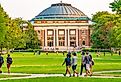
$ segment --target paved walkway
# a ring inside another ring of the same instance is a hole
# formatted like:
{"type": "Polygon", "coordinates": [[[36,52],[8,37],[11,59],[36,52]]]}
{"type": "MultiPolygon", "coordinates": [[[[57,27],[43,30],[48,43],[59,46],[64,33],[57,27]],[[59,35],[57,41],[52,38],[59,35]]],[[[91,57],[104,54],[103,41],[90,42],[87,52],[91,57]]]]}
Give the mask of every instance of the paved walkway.
{"type": "MultiPolygon", "coordinates": [[[[18,73],[9,73],[11,74],[5,73],[1,73],[4,75],[26,75],[22,77],[16,77],[4,78],[0,78],[0,80],[4,80],[13,79],[24,79],[31,78],[44,77],[64,77],[63,74],[32,74],[18,73]]],[[[107,76],[92,76],[90,77],[88,78],[121,78],[121,77],[107,76]]],[[[115,70],[111,71],[106,71],[94,72],[94,74],[106,73],[115,72],[121,72],[121,70],[115,70]]],[[[80,77],[84,77],[85,73],[84,72],[82,76],[78,76],[80,77]]]]}

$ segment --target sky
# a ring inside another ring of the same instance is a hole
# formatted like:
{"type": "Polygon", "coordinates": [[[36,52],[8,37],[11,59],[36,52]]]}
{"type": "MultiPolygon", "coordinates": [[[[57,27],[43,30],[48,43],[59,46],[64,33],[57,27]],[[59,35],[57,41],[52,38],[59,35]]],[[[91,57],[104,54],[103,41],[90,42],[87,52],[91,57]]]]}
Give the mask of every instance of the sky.
{"type": "Polygon", "coordinates": [[[68,3],[73,5],[72,6],[77,8],[83,12],[89,17],[91,18],[92,16],[92,14],[94,14],[99,11],[107,11],[111,12],[111,9],[109,7],[109,3],[113,2],[115,0],[0,0],[0,3],[4,9],[11,18],[16,18],[20,17],[25,20],[31,20],[33,18],[45,9],[51,6],[51,4],[58,3],[61,1],[64,3],[68,3]]]}

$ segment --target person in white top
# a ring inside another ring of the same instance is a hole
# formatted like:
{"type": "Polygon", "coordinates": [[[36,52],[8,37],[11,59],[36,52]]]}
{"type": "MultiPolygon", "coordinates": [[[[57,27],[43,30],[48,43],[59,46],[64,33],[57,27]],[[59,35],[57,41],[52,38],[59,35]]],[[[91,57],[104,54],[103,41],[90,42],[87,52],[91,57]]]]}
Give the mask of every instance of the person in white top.
{"type": "Polygon", "coordinates": [[[73,76],[75,76],[75,73],[78,77],[78,72],[76,71],[77,63],[77,57],[75,51],[73,54],[72,60],[72,64],[73,76]]]}

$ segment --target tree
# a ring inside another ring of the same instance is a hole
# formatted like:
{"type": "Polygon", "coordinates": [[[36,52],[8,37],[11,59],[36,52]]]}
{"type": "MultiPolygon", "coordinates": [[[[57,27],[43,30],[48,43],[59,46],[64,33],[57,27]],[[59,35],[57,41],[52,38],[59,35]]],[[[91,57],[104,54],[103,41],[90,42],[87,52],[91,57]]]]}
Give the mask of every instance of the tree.
{"type": "Polygon", "coordinates": [[[112,11],[116,12],[117,14],[121,14],[121,0],[114,0],[114,2],[110,3],[110,8],[112,8],[112,11]]]}
{"type": "Polygon", "coordinates": [[[93,31],[91,36],[91,40],[93,44],[92,47],[97,48],[110,48],[111,46],[110,39],[111,33],[112,35],[111,31],[114,24],[114,22],[112,20],[114,19],[113,14],[111,14],[106,11],[101,11],[103,12],[97,12],[94,16],[93,14],[92,21],[95,23],[92,25],[92,29],[93,31]]]}
{"type": "Polygon", "coordinates": [[[26,48],[33,48],[31,49],[39,48],[40,44],[40,42],[37,36],[37,34],[30,22],[26,22],[27,24],[27,30],[25,30],[26,38],[26,48]]]}
{"type": "Polygon", "coordinates": [[[121,48],[121,15],[116,15],[115,25],[112,30],[112,34],[111,39],[112,47],[117,48],[121,48]]]}
{"type": "Polygon", "coordinates": [[[0,4],[0,42],[1,54],[2,52],[2,48],[4,47],[4,43],[3,45],[5,39],[5,35],[7,31],[9,22],[9,18],[10,19],[0,4]]]}
{"type": "Polygon", "coordinates": [[[13,49],[18,47],[22,45],[20,44],[21,42],[22,32],[20,28],[19,29],[18,24],[16,20],[17,19],[12,19],[10,23],[9,24],[9,28],[5,36],[5,42],[4,40],[5,43],[4,44],[8,51],[10,50],[8,49],[13,49]]]}

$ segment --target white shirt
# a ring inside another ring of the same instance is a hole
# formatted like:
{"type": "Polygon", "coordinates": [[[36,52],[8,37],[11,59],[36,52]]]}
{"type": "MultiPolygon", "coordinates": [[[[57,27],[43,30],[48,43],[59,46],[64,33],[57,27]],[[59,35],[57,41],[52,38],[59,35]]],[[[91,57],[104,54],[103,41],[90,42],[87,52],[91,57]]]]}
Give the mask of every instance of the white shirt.
{"type": "Polygon", "coordinates": [[[77,56],[73,56],[72,59],[72,65],[77,65],[77,56]]]}

